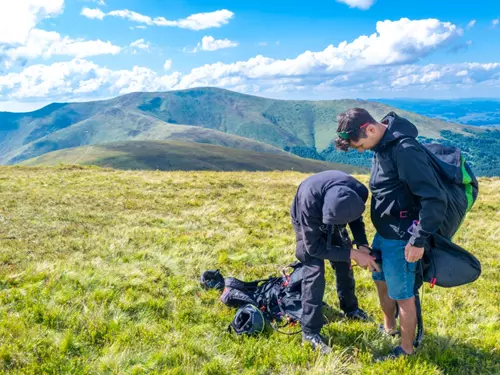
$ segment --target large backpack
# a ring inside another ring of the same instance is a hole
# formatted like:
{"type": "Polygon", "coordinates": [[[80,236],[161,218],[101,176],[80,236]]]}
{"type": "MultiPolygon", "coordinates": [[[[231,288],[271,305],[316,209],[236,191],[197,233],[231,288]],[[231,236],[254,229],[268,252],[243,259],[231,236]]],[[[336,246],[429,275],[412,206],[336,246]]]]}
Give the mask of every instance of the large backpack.
{"type": "MultiPolygon", "coordinates": [[[[471,166],[466,160],[461,150],[457,147],[444,145],[439,143],[430,143],[422,144],[418,142],[430,158],[433,167],[443,182],[454,185],[460,186],[463,191],[467,202],[467,206],[465,212],[469,212],[477,198],[479,189],[478,181],[472,170],[471,166]]],[[[402,118],[394,112],[389,112],[380,122],[387,123],[389,118],[397,119],[402,118]]],[[[402,137],[397,141],[400,143],[407,139],[415,139],[411,137],[402,137]]]]}
{"type": "Polygon", "coordinates": [[[449,183],[463,187],[467,202],[467,207],[466,212],[468,212],[472,207],[477,198],[479,187],[478,181],[465,157],[459,148],[452,146],[447,146],[437,143],[432,143],[428,144],[423,144],[423,149],[426,151],[430,158],[434,167],[442,178],[449,183]]]}
{"type": "Polygon", "coordinates": [[[301,289],[303,274],[303,263],[297,262],[284,268],[281,276],[273,276],[266,279],[246,282],[232,277],[226,277],[224,280],[224,289],[220,299],[224,304],[231,307],[240,308],[250,305],[254,306],[262,312],[266,320],[270,324],[272,328],[278,331],[285,326],[297,324],[301,320],[302,312],[301,289]],[[290,267],[292,271],[289,273],[286,272],[290,267]]]}

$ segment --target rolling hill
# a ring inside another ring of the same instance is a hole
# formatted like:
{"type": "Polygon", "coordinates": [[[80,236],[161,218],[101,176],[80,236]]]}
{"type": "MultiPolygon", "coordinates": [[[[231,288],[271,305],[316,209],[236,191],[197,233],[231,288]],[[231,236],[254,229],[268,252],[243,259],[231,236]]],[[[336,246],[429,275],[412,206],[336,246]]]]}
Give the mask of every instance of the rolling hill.
{"type": "Polygon", "coordinates": [[[336,169],[343,170],[349,173],[367,171],[362,168],[349,165],[329,163],[302,158],[282,152],[275,154],[245,150],[205,144],[197,144],[190,142],[166,141],[125,141],[64,149],[48,153],[22,162],[21,165],[34,166],[40,165],[51,166],[62,164],[70,164],[93,165],[118,169],[135,170],[202,170],[225,171],[254,171],[293,170],[303,172],[317,172],[330,169],[336,169]]]}
{"type": "MultiPolygon", "coordinates": [[[[37,111],[23,114],[0,112],[0,163],[13,163],[56,149],[121,140],[128,140],[140,137],[155,139],[168,137],[173,125],[197,126],[259,141],[283,149],[299,146],[315,148],[319,151],[328,147],[336,129],[336,114],[354,106],[364,106],[379,118],[392,109],[390,106],[366,101],[346,100],[324,101],[293,101],[275,100],[252,96],[215,88],[202,88],[189,90],[155,93],[134,93],[108,100],[84,103],[55,103],[37,111]]],[[[440,136],[439,132],[444,129],[460,132],[460,126],[405,112],[401,113],[418,122],[422,135],[435,138],[440,136]]]]}
{"type": "MultiPolygon", "coordinates": [[[[216,88],[198,88],[188,90],[154,93],[133,93],[108,100],[83,103],[55,103],[37,111],[21,114],[0,112],[0,164],[13,164],[57,150],[79,146],[131,140],[176,140],[206,143],[254,151],[278,153],[283,151],[307,158],[367,166],[369,162],[369,155],[359,155],[336,152],[331,143],[337,126],[336,119],[337,114],[355,106],[366,108],[378,119],[394,108],[384,104],[360,100],[300,101],[276,100],[247,95],[216,88]]],[[[422,116],[402,110],[396,111],[417,124],[421,135],[426,139],[444,139],[443,134],[462,136],[461,141],[467,144],[467,152],[478,166],[496,164],[496,155],[490,147],[482,148],[483,142],[468,142],[476,140],[475,130],[462,125],[422,116]]],[[[488,170],[485,174],[498,173],[488,170]]]]}

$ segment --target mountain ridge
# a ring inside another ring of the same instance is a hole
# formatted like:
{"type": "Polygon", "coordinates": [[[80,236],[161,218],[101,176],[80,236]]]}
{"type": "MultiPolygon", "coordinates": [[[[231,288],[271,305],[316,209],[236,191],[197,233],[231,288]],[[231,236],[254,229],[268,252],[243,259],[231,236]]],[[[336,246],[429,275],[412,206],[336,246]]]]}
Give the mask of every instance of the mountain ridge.
{"type": "MultiPolygon", "coordinates": [[[[337,125],[336,118],[339,113],[356,106],[366,108],[376,118],[381,118],[390,111],[395,111],[416,124],[423,139],[446,141],[444,134],[463,137],[474,137],[476,132],[467,126],[430,118],[367,100],[342,99],[338,100],[287,100],[271,99],[215,88],[196,88],[164,92],[137,92],[105,100],[74,103],[54,103],[39,110],[24,114],[0,113],[0,164],[14,164],[53,151],[70,147],[130,140],[168,140],[175,134],[177,140],[216,144],[255,151],[270,151],[262,144],[267,144],[275,154],[279,150],[307,158],[369,166],[369,156],[338,153],[332,145],[337,125]],[[212,133],[202,136],[188,132],[186,128],[174,130],[178,126],[203,128],[212,133]],[[245,142],[239,137],[237,142],[231,136],[242,137],[250,141],[245,142]]],[[[468,149],[482,163],[491,163],[492,159],[481,156],[480,143],[476,142],[468,149]]]]}

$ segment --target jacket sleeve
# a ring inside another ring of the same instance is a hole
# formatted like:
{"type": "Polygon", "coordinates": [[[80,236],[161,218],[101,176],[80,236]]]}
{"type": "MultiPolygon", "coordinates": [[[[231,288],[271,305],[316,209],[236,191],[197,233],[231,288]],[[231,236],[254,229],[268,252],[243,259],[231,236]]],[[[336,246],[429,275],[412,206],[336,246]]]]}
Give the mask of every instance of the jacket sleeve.
{"type": "Polygon", "coordinates": [[[419,198],[421,206],[419,217],[419,223],[414,230],[409,242],[416,247],[423,247],[427,238],[433,233],[437,231],[445,217],[447,206],[447,197],[445,191],[441,188],[427,154],[416,141],[409,140],[403,142],[398,145],[396,154],[397,166],[400,180],[404,181],[407,185],[412,193],[419,198]]]}
{"type": "Polygon", "coordinates": [[[350,262],[350,249],[332,245],[330,249],[327,248],[327,235],[320,229],[323,224],[322,224],[321,220],[308,216],[304,212],[301,216],[300,221],[301,232],[305,250],[310,256],[322,259],[338,262],[350,262]]]}
{"type": "Polygon", "coordinates": [[[349,226],[352,233],[354,239],[354,243],[359,246],[368,244],[368,240],[366,234],[364,221],[363,223],[363,217],[360,217],[360,218],[354,221],[349,223],[349,226]]]}

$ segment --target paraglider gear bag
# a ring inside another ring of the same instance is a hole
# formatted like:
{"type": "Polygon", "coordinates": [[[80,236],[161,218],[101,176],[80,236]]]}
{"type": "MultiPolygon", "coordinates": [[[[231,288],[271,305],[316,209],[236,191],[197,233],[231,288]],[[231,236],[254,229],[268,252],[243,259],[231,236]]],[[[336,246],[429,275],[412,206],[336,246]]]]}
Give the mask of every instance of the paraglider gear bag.
{"type": "Polygon", "coordinates": [[[294,325],[300,321],[302,314],[301,288],[303,276],[303,263],[297,262],[283,268],[281,276],[273,276],[267,279],[246,282],[232,277],[227,277],[224,279],[225,287],[220,298],[221,302],[230,307],[240,308],[247,305],[254,305],[263,315],[266,322],[270,323],[273,329],[282,328],[288,325],[294,325]],[[293,272],[287,273],[288,268],[291,268],[293,272]]]}

